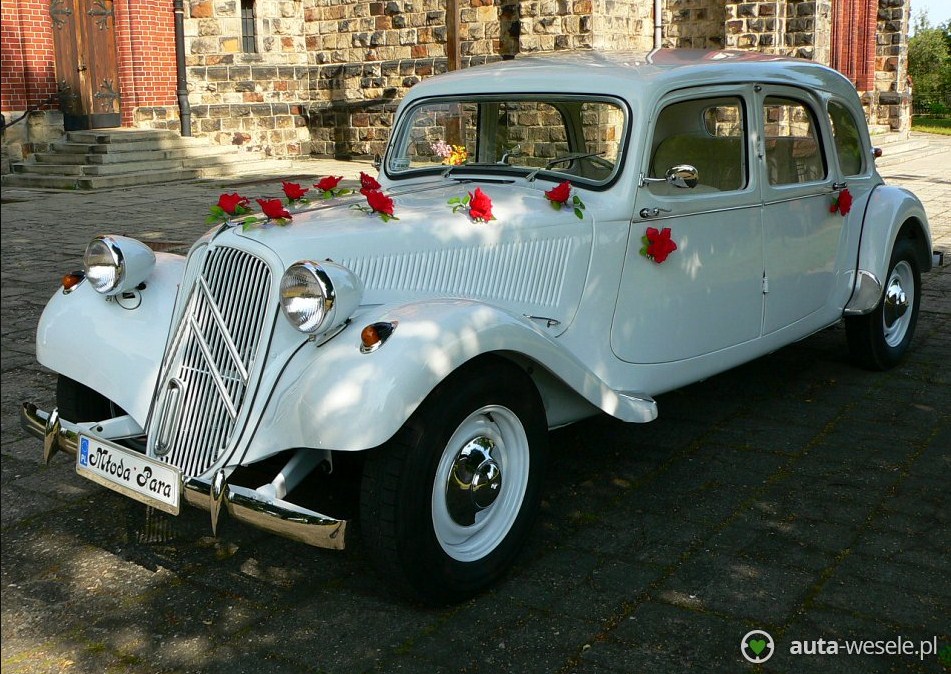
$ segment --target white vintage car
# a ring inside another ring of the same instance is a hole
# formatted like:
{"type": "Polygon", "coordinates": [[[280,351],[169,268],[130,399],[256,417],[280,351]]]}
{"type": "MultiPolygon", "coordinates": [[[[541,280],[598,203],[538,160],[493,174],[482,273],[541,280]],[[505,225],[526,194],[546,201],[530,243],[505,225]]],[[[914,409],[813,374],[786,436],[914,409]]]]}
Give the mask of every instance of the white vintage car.
{"type": "Polygon", "coordinates": [[[600,413],[642,424],[659,414],[653,397],[761,356],[844,319],[851,352],[862,365],[887,369],[904,357],[913,336],[921,296],[920,275],[933,265],[929,226],[920,201],[906,190],[882,184],[857,92],[842,75],[814,63],[747,53],[662,50],[648,54],[581,54],[507,61],[435,77],[415,86],[399,108],[378,178],[364,176],[362,194],[322,189],[322,198],[287,211],[283,224],[227,206],[229,218],[197,241],[186,257],[157,252],[130,238],[100,235],[88,245],[84,273],[73,276],[48,303],[37,331],[37,360],[59,374],[56,408],[47,412],[25,403],[21,420],[44,443],[46,461],[59,449],[75,455],[78,473],[154,507],[176,514],[183,502],[210,510],[213,530],[223,515],[317,547],[343,548],[350,521],[359,520],[362,543],[395,587],[433,602],[458,601],[487,587],[511,566],[539,506],[548,430],[600,413]]]}

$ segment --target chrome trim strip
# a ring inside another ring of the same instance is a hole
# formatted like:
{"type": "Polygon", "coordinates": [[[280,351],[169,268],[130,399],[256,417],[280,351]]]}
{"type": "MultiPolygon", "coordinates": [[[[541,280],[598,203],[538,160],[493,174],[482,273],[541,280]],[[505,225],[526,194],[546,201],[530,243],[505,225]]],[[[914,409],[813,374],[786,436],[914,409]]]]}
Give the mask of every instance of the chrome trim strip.
{"type": "Polygon", "coordinates": [[[655,222],[669,219],[703,215],[735,211],[754,208],[761,208],[761,202],[754,202],[756,203],[710,209],[686,213],[672,213],[665,215],[659,215],[656,217],[640,218],[638,213],[639,221],[644,222],[655,222]]]}
{"type": "MultiPolygon", "coordinates": [[[[336,550],[344,550],[347,520],[339,520],[280,499],[266,499],[260,492],[244,487],[228,484],[223,480],[219,486],[221,503],[236,520],[274,534],[317,547],[336,550]]],[[[57,450],[75,456],[78,446],[78,427],[67,421],[60,421],[56,412],[48,413],[39,409],[34,403],[23,403],[20,416],[21,426],[27,433],[39,439],[50,438],[51,456],[57,450]]],[[[190,478],[183,481],[182,498],[189,505],[212,511],[212,483],[198,478],[190,478]]]]}

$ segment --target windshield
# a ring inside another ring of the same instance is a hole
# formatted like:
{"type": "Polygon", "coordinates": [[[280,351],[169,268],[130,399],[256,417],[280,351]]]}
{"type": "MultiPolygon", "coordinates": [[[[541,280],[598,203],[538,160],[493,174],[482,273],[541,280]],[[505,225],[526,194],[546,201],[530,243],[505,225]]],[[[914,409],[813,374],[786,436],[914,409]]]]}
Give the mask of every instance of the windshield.
{"type": "Polygon", "coordinates": [[[614,99],[561,95],[536,95],[531,97],[483,97],[426,99],[411,108],[402,116],[386,161],[386,173],[393,178],[411,177],[424,173],[451,172],[455,177],[475,170],[544,177],[555,180],[569,179],[594,185],[604,184],[612,179],[620,162],[627,118],[624,105],[614,99]]]}

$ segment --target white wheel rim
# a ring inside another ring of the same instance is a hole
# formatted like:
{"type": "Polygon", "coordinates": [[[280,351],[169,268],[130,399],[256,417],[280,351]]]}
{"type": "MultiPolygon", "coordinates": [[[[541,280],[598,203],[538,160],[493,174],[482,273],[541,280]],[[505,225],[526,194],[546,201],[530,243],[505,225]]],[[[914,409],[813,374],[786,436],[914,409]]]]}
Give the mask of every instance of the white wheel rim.
{"type": "Polygon", "coordinates": [[[445,447],[436,470],[432,495],[432,519],[436,538],[445,553],[457,561],[473,562],[484,558],[497,548],[510,530],[521,510],[527,488],[529,473],[529,444],[525,430],[517,415],[505,407],[489,405],[472,412],[458,427],[445,447]],[[491,447],[491,461],[501,473],[497,491],[492,502],[475,514],[475,521],[470,525],[460,524],[453,515],[450,492],[457,496],[460,492],[457,480],[450,484],[463,451],[475,443],[491,447]]]}
{"type": "Polygon", "coordinates": [[[885,306],[883,313],[883,334],[886,344],[890,347],[894,348],[900,345],[904,339],[911,323],[916,291],[913,272],[909,263],[902,259],[893,268],[886,285],[885,306]]]}

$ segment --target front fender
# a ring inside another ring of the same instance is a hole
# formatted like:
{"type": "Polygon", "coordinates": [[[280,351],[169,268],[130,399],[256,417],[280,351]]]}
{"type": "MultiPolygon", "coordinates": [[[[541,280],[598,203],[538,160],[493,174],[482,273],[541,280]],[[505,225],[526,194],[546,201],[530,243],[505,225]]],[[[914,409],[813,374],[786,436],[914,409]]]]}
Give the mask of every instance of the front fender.
{"type": "Polygon", "coordinates": [[[37,330],[36,349],[38,362],[52,370],[82,383],[100,393],[126,410],[140,426],[144,426],[162,358],[177,291],[184,272],[185,257],[166,253],[156,253],[156,264],[140,293],[141,303],[135,308],[123,308],[121,301],[108,300],[84,281],[67,295],[61,289],[50,299],[41,316],[37,330]]]}
{"type": "Polygon", "coordinates": [[[656,417],[656,404],[649,398],[622,394],[609,389],[599,377],[529,320],[475,301],[446,299],[378,309],[358,317],[347,331],[319,347],[306,347],[294,354],[273,392],[271,399],[250,442],[244,461],[257,461],[287,446],[352,451],[375,448],[393,436],[435,386],[462,364],[482,354],[497,352],[518,354],[541,365],[594,406],[630,421],[649,421],[656,417]],[[377,321],[398,321],[398,327],[382,347],[366,355],[359,350],[359,334],[362,326],[377,321]]]}
{"type": "Polygon", "coordinates": [[[854,289],[851,297],[845,308],[845,315],[856,315],[870,312],[877,306],[882,293],[893,248],[899,235],[908,236],[915,242],[918,253],[920,270],[927,273],[932,267],[931,239],[927,216],[921,203],[916,196],[904,188],[883,185],[877,187],[871,194],[865,213],[856,269],[854,289]]]}

